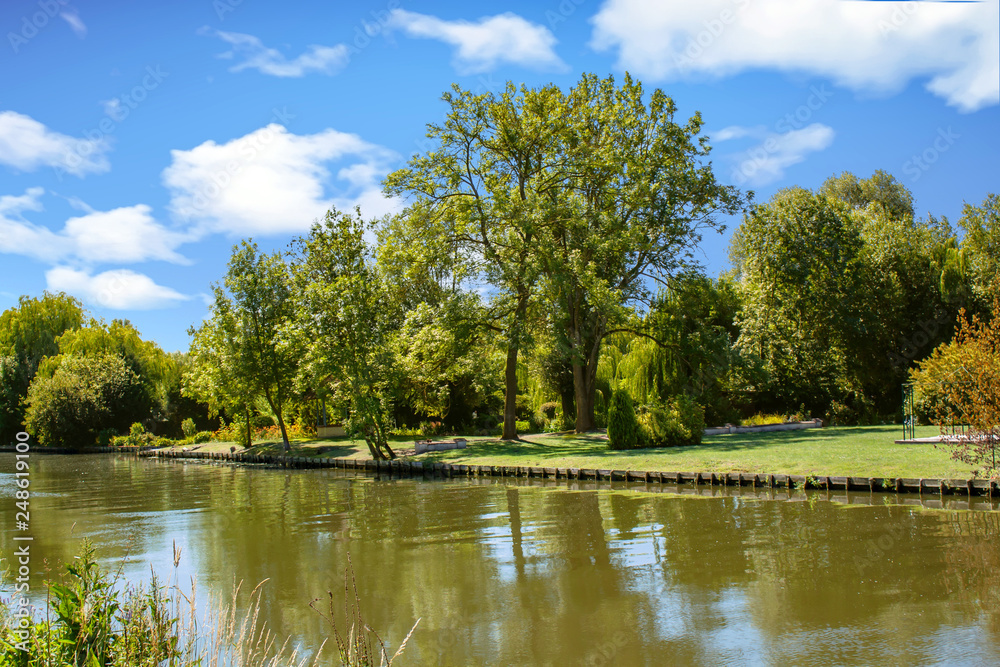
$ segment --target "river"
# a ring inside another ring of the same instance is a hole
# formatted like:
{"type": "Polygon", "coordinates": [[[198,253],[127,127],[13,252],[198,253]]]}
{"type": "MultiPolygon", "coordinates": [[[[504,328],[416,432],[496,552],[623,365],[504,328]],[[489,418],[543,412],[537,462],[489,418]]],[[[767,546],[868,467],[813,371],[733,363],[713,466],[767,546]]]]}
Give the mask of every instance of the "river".
{"type": "MultiPolygon", "coordinates": [[[[780,492],[776,501],[725,488],[707,497],[643,492],[641,485],[513,482],[509,480],[380,480],[333,470],[285,470],[104,455],[31,455],[32,590],[41,591],[46,567],[71,558],[87,536],[109,567],[128,555],[127,576],[147,578],[151,567],[166,580],[185,582],[196,576],[199,590],[224,597],[236,579],[253,585],[265,579],[263,617],[277,634],[312,648],[329,636],[329,627],[308,604],[331,590],[342,600],[348,552],[368,624],[395,648],[418,617],[421,621],[398,665],[868,665],[873,664],[1000,665],[1000,514],[995,503],[979,502],[979,510],[948,510],[895,502],[895,495],[853,494],[859,502],[832,502],[825,492],[780,492]],[[173,568],[174,544],[182,550],[180,566],[173,568]]],[[[3,556],[11,558],[15,545],[13,454],[0,454],[0,513],[3,517],[3,556]]]]}

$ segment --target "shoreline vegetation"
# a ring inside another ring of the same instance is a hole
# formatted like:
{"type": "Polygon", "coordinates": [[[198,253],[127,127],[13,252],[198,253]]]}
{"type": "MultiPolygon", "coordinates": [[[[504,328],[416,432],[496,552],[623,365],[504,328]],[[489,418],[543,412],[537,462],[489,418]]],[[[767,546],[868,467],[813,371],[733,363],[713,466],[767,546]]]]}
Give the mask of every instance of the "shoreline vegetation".
{"type": "Polygon", "coordinates": [[[291,636],[280,641],[261,618],[262,592],[268,580],[262,580],[246,595],[242,582],[235,583],[228,599],[210,600],[204,613],[197,608],[194,580],[189,591],[182,590],[176,579],[181,552],[174,543],[174,573],[170,584],[163,584],[154,572],[149,580],[137,584],[124,581],[121,561],[116,568],[104,569],[92,544],[85,538],[75,559],[63,564],[61,576],[45,582],[45,606],[35,607],[17,593],[0,598],[0,665],[12,667],[86,667],[318,667],[329,663],[330,657],[347,667],[390,667],[403,651],[419,623],[419,618],[390,658],[389,647],[365,621],[349,553],[344,574],[344,601],[330,591],[308,604],[329,627],[332,640],[312,648],[297,647],[291,636]]]}
{"type": "MultiPolygon", "coordinates": [[[[397,461],[487,466],[530,467],[719,473],[777,474],[813,477],[827,476],[872,478],[943,479],[974,479],[973,467],[952,459],[949,446],[929,444],[896,444],[901,428],[898,424],[866,427],[829,427],[791,431],[706,435],[700,445],[610,451],[604,433],[574,434],[543,433],[522,435],[519,440],[506,441],[490,436],[460,436],[468,441],[467,448],[414,454],[415,442],[426,438],[414,435],[393,435],[389,441],[400,456],[397,461]]],[[[321,439],[302,436],[294,439],[286,452],[280,439],[257,442],[249,450],[229,441],[213,441],[197,444],[181,441],[154,449],[160,451],[218,453],[239,453],[269,456],[371,460],[365,440],[348,437],[321,439]]],[[[936,426],[919,426],[915,436],[926,437],[940,434],[936,426]]]]}

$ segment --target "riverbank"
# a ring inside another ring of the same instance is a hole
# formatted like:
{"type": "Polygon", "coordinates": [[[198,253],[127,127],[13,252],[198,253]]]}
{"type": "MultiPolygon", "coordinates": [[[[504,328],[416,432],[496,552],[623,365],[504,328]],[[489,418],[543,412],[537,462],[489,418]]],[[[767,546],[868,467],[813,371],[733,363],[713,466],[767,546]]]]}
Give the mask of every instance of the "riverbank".
{"type": "MultiPolygon", "coordinates": [[[[706,437],[700,446],[619,451],[607,450],[606,441],[600,434],[575,435],[538,434],[523,436],[521,441],[507,442],[493,438],[469,437],[466,449],[413,454],[415,437],[396,437],[391,444],[402,460],[461,465],[692,472],[717,473],[744,473],[877,478],[968,479],[973,468],[951,459],[949,449],[928,444],[895,444],[901,430],[898,426],[834,427],[785,432],[716,435],[706,437]]],[[[370,459],[365,442],[343,438],[295,442],[289,455],[296,457],[319,457],[349,459],[370,459]]],[[[281,454],[281,443],[262,443],[247,452],[258,455],[281,454]]],[[[233,443],[207,443],[193,451],[230,453],[233,443]]],[[[936,426],[918,427],[918,437],[938,434],[936,426]]]]}

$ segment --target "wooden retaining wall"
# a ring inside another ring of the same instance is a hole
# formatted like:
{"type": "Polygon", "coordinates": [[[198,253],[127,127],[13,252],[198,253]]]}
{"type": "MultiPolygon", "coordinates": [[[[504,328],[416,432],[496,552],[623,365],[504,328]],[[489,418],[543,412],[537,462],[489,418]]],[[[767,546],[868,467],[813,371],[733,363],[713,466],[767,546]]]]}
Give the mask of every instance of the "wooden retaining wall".
{"type": "Polygon", "coordinates": [[[640,482],[679,485],[683,484],[781,489],[808,489],[908,493],[924,495],[954,495],[1000,497],[1000,486],[996,481],[976,479],[959,480],[903,478],[875,478],[773,474],[694,472],[654,472],[622,470],[544,467],[472,465],[402,460],[380,461],[364,459],[327,458],[197,451],[154,450],[136,452],[140,456],[170,459],[199,459],[233,463],[265,465],[284,468],[328,468],[390,474],[399,476],[528,478],[542,479],[640,482]]]}

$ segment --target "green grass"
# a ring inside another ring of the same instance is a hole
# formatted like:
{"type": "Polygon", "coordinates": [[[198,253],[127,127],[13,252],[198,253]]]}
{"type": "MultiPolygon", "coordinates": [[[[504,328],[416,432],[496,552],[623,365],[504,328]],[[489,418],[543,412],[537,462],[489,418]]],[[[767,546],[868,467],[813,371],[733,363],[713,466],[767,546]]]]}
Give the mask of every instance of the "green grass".
{"type": "MultiPolygon", "coordinates": [[[[699,446],[621,451],[608,451],[605,439],[596,435],[529,435],[519,442],[505,442],[492,438],[469,438],[469,448],[407,456],[411,460],[444,462],[456,464],[590,468],[625,470],[697,472],[738,472],[871,477],[942,478],[969,478],[971,467],[950,459],[950,450],[929,444],[898,445],[893,442],[902,435],[900,426],[874,426],[870,427],[832,427],[794,431],[709,436],[699,446]]],[[[292,455],[356,458],[369,458],[365,442],[341,439],[301,441],[293,443],[292,455]]],[[[396,451],[412,449],[415,437],[393,437],[391,444],[396,451]]],[[[265,443],[254,447],[254,452],[281,453],[280,443],[265,443]]],[[[938,434],[937,426],[917,427],[917,438],[938,434]]],[[[230,443],[210,443],[205,451],[228,451],[230,443]]]]}

